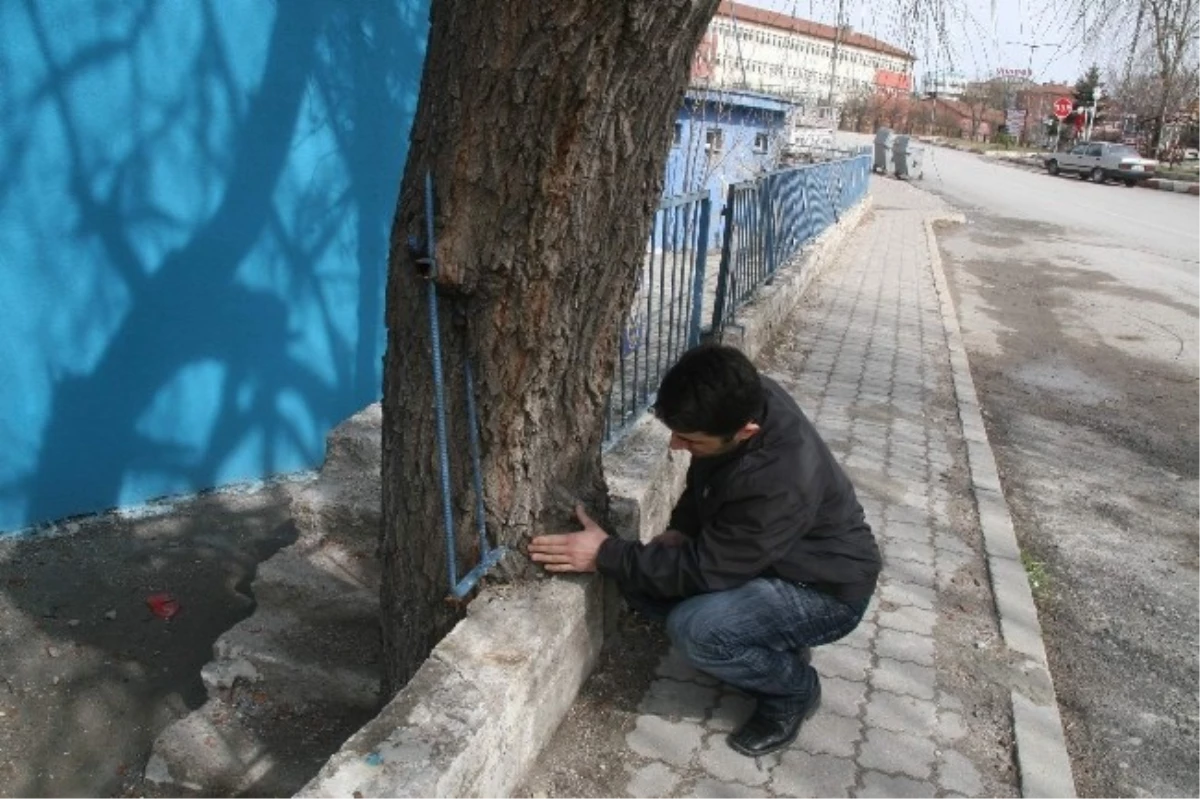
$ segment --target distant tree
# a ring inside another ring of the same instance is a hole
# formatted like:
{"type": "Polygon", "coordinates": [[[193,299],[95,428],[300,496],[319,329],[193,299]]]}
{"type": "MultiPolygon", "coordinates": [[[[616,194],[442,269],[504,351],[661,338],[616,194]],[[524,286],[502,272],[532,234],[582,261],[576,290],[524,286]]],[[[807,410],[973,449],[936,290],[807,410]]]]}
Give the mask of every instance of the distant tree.
{"type": "Polygon", "coordinates": [[[1073,111],[1066,121],[1074,126],[1078,117],[1082,117],[1085,125],[1090,117],[1093,127],[1099,126],[1104,120],[1104,114],[1107,104],[1102,97],[1104,85],[1099,67],[1093,63],[1076,82],[1073,93],[1073,111]]]}
{"type": "Polygon", "coordinates": [[[1182,89],[1194,71],[1197,61],[1197,41],[1200,30],[1200,0],[1068,0],[1066,7],[1071,21],[1066,30],[1075,32],[1076,43],[1113,54],[1114,59],[1125,63],[1121,75],[1123,82],[1129,82],[1136,69],[1147,69],[1154,79],[1146,88],[1153,100],[1149,133],[1152,149],[1159,150],[1167,124],[1180,112],[1182,89]]]}
{"type": "Polygon", "coordinates": [[[861,92],[848,97],[842,104],[840,122],[840,129],[861,132],[865,129],[876,101],[875,93],[861,92]]]}
{"type": "Polygon", "coordinates": [[[970,136],[973,140],[978,137],[981,124],[985,121],[991,111],[1004,109],[1007,89],[1004,83],[998,80],[969,83],[960,99],[969,114],[970,124],[970,136]]]}
{"type": "Polygon", "coordinates": [[[1092,106],[1097,98],[1097,91],[1103,84],[1099,67],[1093,64],[1086,71],[1075,83],[1073,95],[1075,108],[1092,106]]]}

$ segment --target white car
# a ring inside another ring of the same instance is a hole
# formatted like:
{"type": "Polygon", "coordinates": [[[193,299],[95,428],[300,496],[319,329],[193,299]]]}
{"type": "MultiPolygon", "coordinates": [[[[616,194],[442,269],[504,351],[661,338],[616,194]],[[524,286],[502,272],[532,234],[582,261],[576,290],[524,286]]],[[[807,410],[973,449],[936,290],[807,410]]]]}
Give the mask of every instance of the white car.
{"type": "Polygon", "coordinates": [[[1158,166],[1158,161],[1141,157],[1135,148],[1125,144],[1102,142],[1078,144],[1069,151],[1052,153],[1044,157],[1045,168],[1054,176],[1064,172],[1076,173],[1081,179],[1089,179],[1097,183],[1104,183],[1111,179],[1123,181],[1128,187],[1153,176],[1158,166]]]}

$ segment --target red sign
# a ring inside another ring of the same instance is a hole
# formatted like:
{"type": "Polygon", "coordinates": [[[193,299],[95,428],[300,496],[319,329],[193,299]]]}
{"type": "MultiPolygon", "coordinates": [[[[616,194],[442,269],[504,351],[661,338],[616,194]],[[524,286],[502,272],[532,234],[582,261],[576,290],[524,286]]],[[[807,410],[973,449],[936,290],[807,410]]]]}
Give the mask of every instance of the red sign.
{"type": "Polygon", "coordinates": [[[903,91],[907,92],[912,90],[912,76],[907,73],[897,72],[881,69],[877,69],[875,75],[875,84],[877,88],[883,90],[903,91]]]}
{"type": "Polygon", "coordinates": [[[1055,101],[1053,106],[1054,114],[1057,119],[1062,120],[1069,116],[1073,109],[1073,103],[1069,98],[1061,97],[1055,101]]]}

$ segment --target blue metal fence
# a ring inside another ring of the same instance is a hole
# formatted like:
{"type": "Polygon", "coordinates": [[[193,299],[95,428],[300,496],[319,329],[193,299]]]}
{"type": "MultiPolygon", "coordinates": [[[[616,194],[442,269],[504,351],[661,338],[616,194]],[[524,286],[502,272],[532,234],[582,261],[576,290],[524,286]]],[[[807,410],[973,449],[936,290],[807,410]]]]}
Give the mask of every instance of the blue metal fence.
{"type": "Polygon", "coordinates": [[[797,255],[802,247],[838,220],[841,214],[865,196],[870,172],[870,156],[862,155],[782,170],[729,187],[725,210],[725,229],[711,327],[719,332],[733,320],[737,311],[761,285],[770,281],[776,271],[797,255]]]}
{"type": "Polygon", "coordinates": [[[705,191],[665,199],[660,203],[646,250],[641,280],[628,317],[618,336],[618,363],[606,410],[605,442],[612,443],[651,405],[662,375],[685,350],[699,343],[702,324],[702,306],[711,200],[705,191]]]}
{"type": "Polygon", "coordinates": [[[706,274],[707,242],[710,220],[710,199],[705,191],[662,200],[654,221],[639,287],[627,320],[618,337],[618,362],[606,409],[605,443],[611,446],[651,406],[663,374],[685,350],[699,343],[706,330],[721,331],[734,320],[737,309],[747,302],[755,291],[798,254],[803,246],[833,224],[866,194],[870,173],[870,154],[853,154],[848,157],[773,172],[729,188],[724,212],[724,232],[718,274],[706,274]],[[706,307],[712,307],[711,328],[702,319],[706,307]]]}

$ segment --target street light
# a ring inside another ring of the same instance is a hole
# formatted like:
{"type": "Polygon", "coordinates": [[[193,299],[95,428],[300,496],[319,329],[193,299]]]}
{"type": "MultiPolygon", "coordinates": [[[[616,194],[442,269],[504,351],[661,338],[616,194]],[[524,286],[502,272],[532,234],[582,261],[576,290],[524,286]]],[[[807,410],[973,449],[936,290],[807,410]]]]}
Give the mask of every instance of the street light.
{"type": "Polygon", "coordinates": [[[1011,45],[1015,45],[1028,48],[1030,52],[1028,66],[1028,74],[1031,81],[1033,76],[1033,57],[1036,50],[1043,47],[1058,46],[1060,42],[1030,42],[1008,41],[1007,44],[1011,45]]]}

